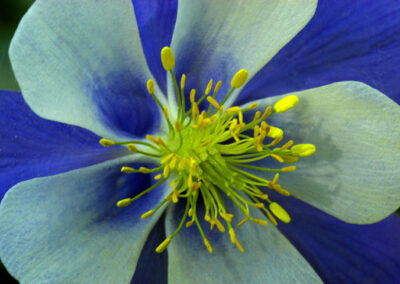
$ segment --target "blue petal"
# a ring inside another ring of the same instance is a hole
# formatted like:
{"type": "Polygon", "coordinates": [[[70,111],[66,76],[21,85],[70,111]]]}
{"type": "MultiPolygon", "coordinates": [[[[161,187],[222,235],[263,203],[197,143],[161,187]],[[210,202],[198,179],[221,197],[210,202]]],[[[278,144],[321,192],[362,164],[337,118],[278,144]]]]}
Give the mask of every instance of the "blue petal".
{"type": "Polygon", "coordinates": [[[100,138],[87,130],[81,128],[43,119],[34,114],[25,103],[20,93],[4,91],[0,91],[0,201],[8,189],[17,183],[28,179],[56,174],[74,169],[88,166],[130,153],[123,148],[104,148],[98,142],[100,138]]]}
{"type": "Polygon", "coordinates": [[[161,63],[160,56],[161,49],[165,46],[169,46],[171,41],[175,23],[177,10],[177,0],[159,1],[150,0],[148,1],[132,0],[134,6],[137,22],[145,56],[147,60],[149,68],[155,77],[161,90],[166,94],[166,73],[161,63]]]}
{"type": "MultiPolygon", "coordinates": [[[[209,253],[195,224],[189,228],[183,228],[173,239],[168,247],[168,278],[171,283],[186,283],[188,278],[194,283],[306,283],[320,283],[320,279],[310,266],[298,252],[272,224],[265,227],[249,222],[236,230],[236,223],[245,217],[236,206],[231,206],[231,202],[225,202],[228,213],[235,214],[232,225],[235,229],[235,235],[244,248],[243,254],[233,245],[227,232],[223,234],[216,230],[210,231],[209,224],[203,220],[204,210],[199,210],[198,214],[203,230],[213,249],[213,254],[209,253]]],[[[182,211],[179,205],[168,208],[166,219],[166,234],[171,235],[176,229],[182,217],[182,211]]],[[[251,216],[260,219],[266,219],[259,209],[250,209],[251,216]]],[[[198,208],[205,207],[198,204],[198,208]]]]}
{"type": "MultiPolygon", "coordinates": [[[[314,14],[318,2],[313,0],[295,1],[272,0],[268,1],[218,1],[210,0],[206,1],[179,1],[176,25],[171,45],[175,53],[176,61],[176,73],[179,79],[182,73],[187,73],[187,95],[191,87],[197,89],[198,94],[203,94],[209,80],[213,78],[215,83],[219,80],[224,81],[217,97],[221,100],[229,90],[231,79],[238,70],[244,68],[249,70],[249,79],[258,71],[288,42],[304,27],[314,14]]],[[[238,90],[232,94],[232,98],[238,95],[238,90]]],[[[170,98],[172,92],[168,92],[170,98]]]]}
{"type": "Polygon", "coordinates": [[[245,88],[238,99],[239,104],[255,99],[307,89],[339,81],[351,80],[363,82],[383,92],[398,103],[400,103],[400,73],[398,69],[400,62],[400,2],[394,0],[372,1],[350,1],[344,0],[334,1],[324,0],[319,2],[315,15],[308,25],[263,68],[245,88]]]}
{"type": "Polygon", "coordinates": [[[158,123],[157,106],[147,94],[146,82],[151,76],[143,53],[133,7],[130,0],[119,1],[118,5],[109,1],[98,1],[92,0],[52,1],[40,0],[35,2],[22,20],[12,41],[10,49],[11,62],[24,97],[28,104],[36,113],[45,118],[83,127],[92,131],[100,136],[115,139],[125,137],[142,136],[154,129],[158,123]]]}
{"type": "Polygon", "coordinates": [[[289,224],[281,223],[278,227],[313,267],[325,283],[397,283],[400,269],[400,220],[398,216],[392,215],[378,223],[367,225],[352,225],[339,220],[297,199],[275,196],[271,198],[284,206],[293,219],[289,224]]]}
{"type": "Polygon", "coordinates": [[[140,215],[156,206],[166,196],[163,187],[157,188],[125,208],[119,208],[115,205],[118,200],[136,195],[151,184],[153,178],[148,175],[127,175],[120,172],[121,165],[132,165],[131,159],[120,159],[50,177],[39,178],[19,183],[7,193],[0,207],[0,253],[2,260],[8,271],[22,283],[128,283],[132,277],[142,248],[149,233],[161,214],[162,210],[146,220],[141,220],[140,215]]]}

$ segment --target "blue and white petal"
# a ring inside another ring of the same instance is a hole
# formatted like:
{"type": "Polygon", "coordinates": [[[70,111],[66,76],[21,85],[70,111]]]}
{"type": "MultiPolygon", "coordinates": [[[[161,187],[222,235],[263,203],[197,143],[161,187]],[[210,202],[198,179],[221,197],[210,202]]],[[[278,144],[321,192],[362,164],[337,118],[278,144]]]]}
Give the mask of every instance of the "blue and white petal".
{"type": "MultiPolygon", "coordinates": [[[[276,0],[266,1],[216,1],[212,0],[204,1],[179,1],[176,25],[171,45],[176,57],[176,73],[179,77],[182,73],[186,73],[188,88],[196,88],[200,93],[204,92],[208,82],[212,77],[215,81],[224,80],[219,95],[225,94],[230,88],[230,80],[238,70],[244,68],[249,71],[249,80],[259,70],[289,41],[306,25],[315,12],[317,1],[313,0],[289,1],[276,0]]],[[[233,96],[237,95],[237,91],[233,96]]]]}
{"type": "Polygon", "coordinates": [[[381,91],[398,103],[400,103],[400,73],[398,69],[400,62],[400,2],[396,0],[366,1],[354,1],[340,0],[336,1],[320,0],[314,16],[304,29],[279,52],[246,86],[238,98],[237,104],[245,103],[251,100],[313,88],[340,81],[361,81],[381,91]]]}
{"type": "Polygon", "coordinates": [[[52,1],[40,0],[35,2],[22,20],[12,41],[10,48],[11,63],[25,99],[31,108],[39,115],[45,118],[83,127],[92,131],[100,136],[112,139],[126,137],[144,136],[148,132],[154,131],[158,123],[157,106],[147,94],[146,82],[151,76],[143,52],[132,3],[128,0],[118,1],[118,5],[112,1],[97,1],[93,0],[81,1],[74,0],[52,1]]]}
{"type": "MultiPolygon", "coordinates": [[[[232,244],[228,233],[222,234],[214,228],[214,231],[209,232],[209,224],[200,219],[203,229],[214,251],[211,255],[204,245],[202,238],[195,225],[189,228],[183,228],[173,239],[168,247],[168,275],[170,283],[187,283],[187,278],[196,283],[322,283],[318,276],[307,262],[282,234],[271,224],[266,227],[254,224],[247,223],[235,230],[236,236],[244,249],[243,254],[232,244]]],[[[182,214],[178,207],[174,206],[167,211],[166,222],[166,232],[167,236],[173,233],[179,224],[182,214]]],[[[229,202],[226,202],[227,212],[234,214],[237,222],[243,216],[236,206],[230,206],[229,202]]],[[[253,218],[265,219],[260,210],[253,210],[251,214],[253,218]]],[[[203,212],[198,215],[205,216],[203,212]]]]}
{"type": "MultiPolygon", "coordinates": [[[[362,83],[349,81],[336,83],[322,87],[308,90],[294,94],[299,97],[299,101],[295,108],[283,113],[271,115],[270,123],[283,129],[285,133],[285,140],[293,139],[295,143],[311,143],[315,145],[317,150],[313,156],[300,159],[295,172],[282,174],[280,178],[280,184],[298,198],[346,222],[360,224],[377,222],[393,213],[400,205],[400,143],[400,130],[399,126],[400,116],[400,107],[393,101],[377,90],[362,83]]],[[[263,106],[274,104],[281,97],[274,97],[260,101],[263,106]]]]}
{"type": "Polygon", "coordinates": [[[376,224],[360,225],[347,224],[297,199],[273,195],[271,198],[283,206],[292,217],[290,224],[279,223],[278,228],[293,244],[312,266],[325,283],[396,283],[400,269],[400,244],[399,240],[400,230],[400,217],[394,214],[376,224]]]}
{"type": "Polygon", "coordinates": [[[52,175],[95,164],[122,156],[131,154],[127,149],[120,147],[104,148],[98,142],[100,138],[94,134],[82,128],[51,121],[40,118],[27,106],[19,92],[0,91],[0,202],[7,190],[19,182],[33,178],[52,175]]]}
{"type": "Polygon", "coordinates": [[[162,210],[146,220],[141,220],[140,215],[156,206],[167,195],[161,186],[125,208],[118,208],[115,203],[121,199],[134,196],[151,185],[151,177],[147,175],[127,175],[120,172],[121,165],[130,165],[136,161],[132,159],[116,160],[54,176],[34,179],[20,183],[8,191],[0,206],[0,253],[4,264],[10,273],[22,283],[128,283],[132,278],[142,248],[150,231],[157,220],[162,210]]]}

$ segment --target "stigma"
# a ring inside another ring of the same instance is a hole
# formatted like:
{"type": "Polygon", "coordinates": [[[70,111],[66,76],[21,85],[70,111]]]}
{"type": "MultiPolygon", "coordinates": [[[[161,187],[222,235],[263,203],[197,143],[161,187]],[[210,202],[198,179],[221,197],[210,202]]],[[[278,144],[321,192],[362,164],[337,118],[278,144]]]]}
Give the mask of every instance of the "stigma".
{"type": "Polygon", "coordinates": [[[162,65],[172,78],[178,107],[176,113],[171,113],[167,106],[162,105],[156,94],[154,81],[150,79],[147,83],[147,90],[159,107],[168,127],[168,134],[162,137],[146,136],[147,141],[114,141],[104,138],[100,140],[100,144],[107,148],[116,145],[125,145],[129,151],[157,159],[159,164],[156,168],[141,167],[137,169],[124,166],[121,171],[127,174],[133,173],[154,174],[155,183],[135,196],[117,201],[116,206],[125,207],[164,183],[169,182],[169,193],[165,199],[152,209],[142,214],[141,218],[146,219],[163,207],[181,202],[185,204],[185,210],[177,229],[154,250],[159,253],[163,252],[183,227],[187,228],[195,225],[203,239],[205,248],[212,254],[213,249],[199,221],[202,217],[210,226],[210,230],[216,229],[222,233],[227,232],[232,243],[239,251],[244,252],[244,248],[236,237],[235,230],[250,220],[254,225],[266,226],[269,220],[273,225],[278,226],[277,219],[284,223],[289,223],[291,218],[287,211],[279,204],[270,199],[268,191],[274,191],[284,196],[290,196],[290,192],[278,183],[280,174],[295,171],[297,166],[292,165],[275,168],[265,168],[254,165],[255,162],[265,159],[272,159],[281,163],[296,163],[300,158],[310,156],[317,150],[313,144],[295,144],[292,140],[284,142],[284,130],[266,123],[270,115],[278,115],[295,107],[299,99],[294,95],[287,96],[261,111],[255,111],[259,104],[254,103],[244,108],[237,106],[224,107],[233,91],[242,87],[248,79],[248,71],[244,69],[238,70],[230,82],[230,89],[220,101],[216,96],[223,82],[219,81],[214,85],[213,78],[209,81],[203,94],[198,95],[197,90],[193,89],[185,95],[186,74],[182,74],[179,85],[173,71],[175,64],[174,55],[170,47],[164,47],[161,52],[162,65]],[[265,212],[265,219],[258,219],[251,216],[250,211],[251,206],[265,212]],[[226,200],[239,208],[241,216],[233,215],[225,205],[226,200]],[[271,172],[271,179],[258,176],[255,172],[271,172]],[[203,203],[204,215],[200,216],[198,210],[200,201],[203,203]],[[249,111],[255,114],[246,122],[244,117],[249,111]],[[191,101],[187,110],[186,97],[191,101]],[[232,223],[233,218],[237,223],[235,229],[232,223]],[[201,110],[200,104],[207,106],[201,110]]]}

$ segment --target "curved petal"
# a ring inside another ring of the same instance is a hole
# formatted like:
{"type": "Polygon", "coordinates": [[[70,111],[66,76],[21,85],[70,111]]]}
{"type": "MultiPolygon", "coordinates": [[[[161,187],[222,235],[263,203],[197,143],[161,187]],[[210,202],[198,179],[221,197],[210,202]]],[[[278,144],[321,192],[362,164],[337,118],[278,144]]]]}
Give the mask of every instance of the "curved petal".
{"type": "MultiPolygon", "coordinates": [[[[210,254],[204,245],[201,235],[195,225],[187,229],[183,228],[174,238],[168,247],[169,272],[168,273],[169,281],[175,283],[186,283],[187,278],[196,283],[315,283],[320,283],[320,279],[305,260],[274,226],[270,224],[266,227],[248,223],[235,230],[236,235],[245,250],[243,254],[232,244],[228,233],[222,234],[216,230],[209,232],[207,223],[201,220],[202,227],[213,248],[214,252],[210,254]]],[[[175,231],[181,219],[183,211],[172,205],[167,212],[166,221],[166,234],[169,235],[175,231]]],[[[234,221],[239,221],[242,215],[238,208],[231,206],[227,211],[235,215],[234,221]]],[[[254,218],[264,218],[260,210],[255,210],[251,213],[254,218]]],[[[204,216],[204,213],[198,215],[204,216]]]]}
{"type": "Polygon", "coordinates": [[[162,187],[152,191],[127,207],[119,208],[115,205],[118,200],[136,195],[151,184],[151,175],[126,175],[120,172],[121,165],[129,165],[134,162],[130,159],[120,159],[50,177],[34,179],[20,183],[11,189],[4,198],[0,208],[0,254],[3,262],[10,273],[23,283],[126,283],[130,281],[134,273],[137,261],[148,234],[159,217],[161,210],[147,220],[141,220],[140,215],[153,208],[166,196],[162,187]]]}
{"type": "Polygon", "coordinates": [[[132,153],[121,147],[105,148],[98,143],[100,138],[87,130],[77,127],[43,119],[34,114],[25,103],[20,93],[4,91],[0,91],[0,200],[2,199],[6,191],[19,182],[32,178],[52,175],[78,168],[84,167],[132,153]]]}
{"type": "Polygon", "coordinates": [[[339,81],[351,80],[363,82],[381,91],[400,104],[400,73],[398,69],[400,62],[400,2],[395,0],[369,1],[351,1],[341,0],[337,1],[319,0],[315,15],[305,28],[272,59],[247,85],[238,99],[239,104],[253,100],[321,86],[339,81]]]}
{"type": "MultiPolygon", "coordinates": [[[[400,108],[397,104],[380,92],[360,82],[341,82],[322,87],[295,93],[299,98],[299,102],[295,108],[284,113],[272,115],[271,124],[279,127],[285,130],[286,139],[292,139],[297,143],[311,143],[315,145],[317,150],[313,156],[300,159],[295,172],[283,174],[280,179],[280,183],[297,197],[326,212],[349,223],[372,223],[383,219],[395,211],[400,205],[400,193],[398,185],[400,184],[400,144],[395,141],[400,141],[400,130],[398,126],[400,119],[400,108]]],[[[260,105],[274,104],[280,97],[275,97],[268,99],[262,100],[260,105]]]]}
{"type": "Polygon", "coordinates": [[[400,244],[399,240],[400,230],[400,217],[394,214],[378,223],[369,225],[352,225],[339,220],[297,199],[277,196],[273,196],[272,199],[279,202],[288,212],[292,218],[291,224],[281,224],[277,227],[292,243],[313,267],[325,283],[396,283],[400,269],[400,244]]]}
{"type": "Polygon", "coordinates": [[[45,118],[79,126],[89,129],[100,136],[114,139],[123,137],[142,136],[154,129],[158,123],[157,106],[147,94],[146,82],[151,76],[143,53],[132,4],[129,0],[118,1],[118,5],[109,1],[97,1],[93,0],[83,1],[72,0],[64,1],[50,1],[40,0],[35,2],[22,20],[12,41],[10,49],[11,62],[25,99],[31,108],[39,115],[45,118]]]}
{"type": "MultiPolygon", "coordinates": [[[[204,91],[209,80],[213,78],[215,82],[219,80],[224,81],[218,95],[222,99],[230,88],[230,82],[234,74],[240,69],[244,68],[249,71],[249,80],[259,70],[289,41],[304,27],[314,14],[318,2],[313,0],[289,1],[276,0],[264,1],[215,1],[211,0],[205,1],[183,1],[179,1],[176,25],[171,45],[176,57],[176,68],[175,72],[179,77],[183,73],[187,73],[187,89],[196,88],[200,93],[204,91]]],[[[237,96],[236,91],[231,98],[237,96]]]]}
{"type": "Polygon", "coordinates": [[[155,77],[162,92],[167,93],[166,82],[166,72],[162,65],[160,58],[161,49],[165,46],[170,45],[175,24],[177,11],[177,0],[159,1],[149,0],[151,1],[132,0],[134,7],[136,17],[144,53],[146,57],[149,68],[155,77]]]}

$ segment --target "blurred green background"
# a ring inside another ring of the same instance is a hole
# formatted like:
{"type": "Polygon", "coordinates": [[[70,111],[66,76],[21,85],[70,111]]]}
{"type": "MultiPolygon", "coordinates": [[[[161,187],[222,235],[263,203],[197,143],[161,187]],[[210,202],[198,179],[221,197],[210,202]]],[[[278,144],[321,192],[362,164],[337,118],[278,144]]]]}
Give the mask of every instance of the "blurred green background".
{"type": "MultiPolygon", "coordinates": [[[[8,54],[8,50],[10,42],[20,20],[26,11],[34,1],[32,0],[0,0],[0,89],[5,90],[20,90],[12,72],[8,54]]],[[[7,272],[0,262],[0,278],[3,283],[17,283],[7,272]]]]}

